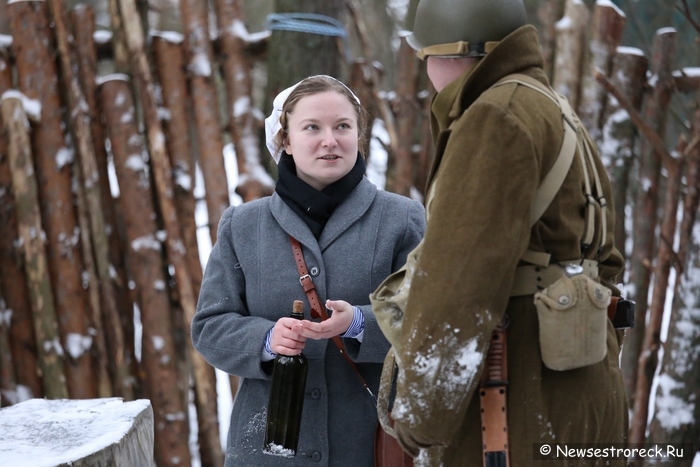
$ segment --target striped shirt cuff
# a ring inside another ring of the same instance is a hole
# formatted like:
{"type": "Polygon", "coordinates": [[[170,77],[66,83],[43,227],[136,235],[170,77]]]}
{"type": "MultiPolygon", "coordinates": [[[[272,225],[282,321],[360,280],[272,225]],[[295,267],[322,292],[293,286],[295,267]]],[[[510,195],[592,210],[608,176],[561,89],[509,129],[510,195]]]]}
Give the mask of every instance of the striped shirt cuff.
{"type": "Polygon", "coordinates": [[[348,328],[345,333],[341,334],[340,337],[347,338],[354,338],[361,342],[363,337],[364,329],[364,316],[359,308],[353,305],[353,310],[354,314],[352,322],[348,328]]]}
{"type": "Polygon", "coordinates": [[[267,333],[262,353],[262,361],[270,361],[275,359],[276,355],[271,349],[271,336],[273,329],[272,327],[267,333]]]}

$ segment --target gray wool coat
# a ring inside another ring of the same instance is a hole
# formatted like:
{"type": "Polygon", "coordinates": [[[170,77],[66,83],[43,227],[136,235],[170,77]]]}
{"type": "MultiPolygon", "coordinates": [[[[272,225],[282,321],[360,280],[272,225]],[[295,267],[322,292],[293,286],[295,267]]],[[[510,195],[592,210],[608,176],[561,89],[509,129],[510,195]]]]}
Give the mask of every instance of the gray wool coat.
{"type": "Polygon", "coordinates": [[[376,409],[370,396],[363,388],[356,374],[329,340],[308,340],[303,352],[309,363],[298,452],[293,459],[271,456],[262,452],[271,375],[272,362],[262,363],[261,356],[266,334],[280,317],[290,316],[293,300],[303,300],[305,318],[310,319],[310,307],[300,283],[289,239],[289,234],[301,242],[307,265],[322,303],[327,299],[341,299],[361,308],[365,321],[363,341],[344,339],[346,348],[375,395],[383,363],[389,345],[377,325],[368,296],[388,275],[402,266],[408,254],[422,238],[425,225],[424,208],[419,202],[378,189],[364,178],[333,214],[317,242],[306,225],[277,194],[228,209],[221,218],[218,229],[218,239],[211,252],[205,271],[196,313],[192,322],[192,338],[195,348],[216,368],[243,378],[232,409],[225,466],[373,466],[373,435],[377,422],[376,409]]]}

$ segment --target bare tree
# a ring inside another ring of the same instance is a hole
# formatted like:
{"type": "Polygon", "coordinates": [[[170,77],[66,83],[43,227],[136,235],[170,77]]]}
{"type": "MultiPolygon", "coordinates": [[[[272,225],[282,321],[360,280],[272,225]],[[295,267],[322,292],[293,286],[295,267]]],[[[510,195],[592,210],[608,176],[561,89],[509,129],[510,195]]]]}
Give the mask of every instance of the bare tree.
{"type": "MultiPolygon", "coordinates": [[[[629,298],[636,302],[635,319],[635,327],[627,333],[623,354],[623,361],[636,362],[641,354],[645,332],[645,324],[648,308],[647,294],[651,285],[652,259],[655,255],[655,231],[658,224],[659,194],[659,182],[661,170],[661,158],[646,138],[640,153],[639,170],[637,191],[634,195],[634,212],[633,221],[634,243],[630,260],[629,282],[632,286],[629,298]]],[[[670,30],[664,30],[656,35],[653,55],[650,64],[650,70],[657,78],[652,95],[648,97],[644,106],[644,118],[654,132],[663,137],[669,101],[673,83],[671,72],[675,49],[676,33],[670,30]]],[[[628,379],[626,383],[627,387],[635,387],[640,377],[638,365],[634,364],[634,370],[625,373],[628,379]]],[[[645,369],[646,377],[651,381],[656,367],[652,365],[645,369]]],[[[629,395],[631,406],[635,406],[636,393],[629,395]]]]}

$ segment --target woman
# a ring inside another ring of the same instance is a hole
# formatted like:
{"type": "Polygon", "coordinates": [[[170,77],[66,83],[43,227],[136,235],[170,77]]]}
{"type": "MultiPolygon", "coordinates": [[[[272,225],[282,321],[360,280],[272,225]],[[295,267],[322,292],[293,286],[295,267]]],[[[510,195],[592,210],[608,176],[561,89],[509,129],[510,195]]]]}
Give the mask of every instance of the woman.
{"type": "Polygon", "coordinates": [[[243,378],[233,408],[227,446],[226,466],[322,465],[333,466],[373,466],[373,436],[377,420],[375,405],[353,369],[328,338],[341,335],[346,351],[375,394],[384,358],[389,346],[377,325],[368,297],[384,278],[402,266],[408,253],[419,243],[425,226],[424,209],[419,202],[378,189],[364,177],[365,161],[358,151],[367,121],[358,99],[343,83],[326,75],[306,78],[276,97],[272,114],[266,121],[267,145],[279,167],[276,191],[272,196],[227,209],[219,224],[217,241],[208,260],[192,330],[193,345],[214,367],[243,378]],[[303,350],[309,364],[299,444],[295,458],[275,457],[262,452],[273,358],[276,354],[295,355],[303,350]],[[308,300],[300,284],[289,236],[301,242],[305,262],[319,296],[332,317],[325,321],[311,320],[308,300]],[[300,322],[289,317],[294,299],[304,301],[306,319],[300,322]]]}

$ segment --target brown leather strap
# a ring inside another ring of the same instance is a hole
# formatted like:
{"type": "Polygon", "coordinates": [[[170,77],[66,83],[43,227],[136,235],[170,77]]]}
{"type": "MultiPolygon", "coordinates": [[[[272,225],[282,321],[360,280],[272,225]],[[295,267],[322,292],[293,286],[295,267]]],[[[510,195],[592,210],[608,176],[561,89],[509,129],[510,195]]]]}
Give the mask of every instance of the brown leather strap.
{"type": "Polygon", "coordinates": [[[484,467],[509,467],[509,452],[506,401],[507,369],[507,354],[505,324],[503,320],[492,333],[491,341],[484,366],[480,391],[480,398],[482,422],[482,439],[483,461],[484,467]]]}
{"type": "Polygon", "coordinates": [[[290,240],[295,261],[300,276],[299,280],[302,287],[308,298],[311,309],[311,317],[324,320],[328,318],[324,307],[321,306],[319,298],[315,290],[315,286],[308,272],[300,243],[297,240],[290,236],[290,240]],[[326,314],[325,318],[322,313],[326,314]]]}
{"type": "MultiPolygon", "coordinates": [[[[326,321],[329,317],[324,306],[322,306],[311,277],[308,272],[300,243],[290,235],[290,240],[294,257],[298,272],[300,276],[299,280],[302,287],[307,296],[311,309],[311,317],[326,321]]],[[[375,397],[369,388],[356,365],[346,353],[342,339],[338,336],[333,336],[332,340],[340,352],[343,357],[354,370],[364,387],[375,400],[375,397]]]]}
{"type": "Polygon", "coordinates": [[[610,303],[607,310],[608,318],[611,320],[613,320],[615,316],[617,309],[617,304],[620,299],[620,297],[612,296],[611,299],[610,303]]]}

